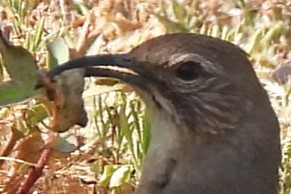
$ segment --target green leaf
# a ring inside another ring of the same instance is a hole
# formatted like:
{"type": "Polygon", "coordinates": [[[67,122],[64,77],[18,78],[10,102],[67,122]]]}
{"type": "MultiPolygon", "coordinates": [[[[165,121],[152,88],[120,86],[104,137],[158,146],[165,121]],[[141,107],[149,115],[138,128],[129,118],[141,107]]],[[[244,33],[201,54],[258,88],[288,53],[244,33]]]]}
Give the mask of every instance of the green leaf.
{"type": "Polygon", "coordinates": [[[172,3],[172,7],[175,17],[180,21],[186,20],[184,19],[187,17],[187,13],[184,7],[182,7],[184,6],[178,3],[174,0],[172,3]]]}
{"type": "Polygon", "coordinates": [[[20,102],[24,100],[36,96],[41,92],[35,90],[35,86],[37,82],[38,77],[37,72],[38,69],[34,58],[31,53],[22,47],[18,46],[14,46],[10,44],[4,39],[2,35],[0,35],[0,51],[2,59],[2,62],[12,80],[10,81],[0,83],[0,106],[16,103],[20,102]]]}
{"type": "Polygon", "coordinates": [[[129,149],[131,152],[135,166],[137,166],[137,158],[136,153],[134,147],[135,149],[135,144],[133,140],[133,136],[129,121],[127,116],[126,115],[125,111],[125,107],[122,107],[120,112],[119,113],[119,127],[122,132],[122,133],[127,141],[129,149]]]}
{"type": "Polygon", "coordinates": [[[143,136],[141,144],[142,150],[143,148],[143,153],[146,154],[148,150],[149,145],[151,140],[151,123],[150,116],[148,111],[145,111],[145,113],[143,117],[143,136]]]}
{"type": "Polygon", "coordinates": [[[34,58],[31,53],[22,47],[20,46],[14,46],[7,43],[5,39],[1,36],[0,37],[0,51],[2,56],[2,60],[5,67],[8,73],[12,80],[29,88],[31,86],[36,84],[37,78],[37,69],[38,69],[34,58]]]}
{"type": "Polygon", "coordinates": [[[36,91],[32,90],[26,90],[26,87],[24,87],[20,84],[18,84],[12,81],[6,81],[8,82],[4,82],[0,83],[0,107],[6,105],[8,105],[18,103],[27,100],[32,97],[36,95],[36,91]]]}
{"type": "Polygon", "coordinates": [[[129,165],[122,165],[116,170],[115,171],[112,175],[111,180],[110,178],[109,188],[114,188],[122,186],[124,184],[129,182],[130,180],[131,173],[132,171],[132,167],[129,165]]]}
{"type": "Polygon", "coordinates": [[[26,115],[26,119],[25,120],[29,122],[31,125],[35,125],[44,119],[48,117],[48,113],[47,110],[43,104],[38,104],[33,106],[27,111],[26,115]]]}
{"type": "Polygon", "coordinates": [[[158,14],[153,13],[153,15],[157,17],[160,22],[165,26],[168,31],[173,33],[178,32],[187,32],[189,31],[183,24],[173,21],[166,17],[158,14]]]}
{"type": "Polygon", "coordinates": [[[255,32],[251,38],[250,42],[246,45],[245,49],[247,53],[252,54],[253,54],[258,51],[261,45],[260,46],[260,41],[263,35],[263,30],[261,29],[256,31],[255,32]]]}
{"type": "Polygon", "coordinates": [[[268,31],[260,41],[260,44],[267,45],[272,41],[272,40],[277,39],[283,34],[284,34],[285,29],[284,29],[285,27],[283,22],[279,22],[276,24],[270,29],[268,31]]]}
{"type": "Polygon", "coordinates": [[[73,3],[78,11],[84,16],[85,15],[89,12],[89,7],[88,7],[86,2],[83,0],[74,0],[73,3]]]}
{"type": "Polygon", "coordinates": [[[111,177],[114,172],[118,167],[115,165],[106,165],[104,168],[104,170],[100,178],[99,183],[102,187],[103,186],[107,187],[109,185],[111,177]]]}
{"type": "Polygon", "coordinates": [[[67,62],[70,58],[69,48],[64,39],[60,38],[56,38],[53,42],[49,43],[47,47],[49,54],[49,60],[48,65],[50,70],[51,69],[56,66],[63,63],[67,62]]]}
{"type": "Polygon", "coordinates": [[[44,24],[45,20],[46,19],[42,18],[36,23],[35,35],[34,33],[33,40],[33,48],[30,50],[36,51],[40,46],[43,41],[43,40],[44,24]]]}

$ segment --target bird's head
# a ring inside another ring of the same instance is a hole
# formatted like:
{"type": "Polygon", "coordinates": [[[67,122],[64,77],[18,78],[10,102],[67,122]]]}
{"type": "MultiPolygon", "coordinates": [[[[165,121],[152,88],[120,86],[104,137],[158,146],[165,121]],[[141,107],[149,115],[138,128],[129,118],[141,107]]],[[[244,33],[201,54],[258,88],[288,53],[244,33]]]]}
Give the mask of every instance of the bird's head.
{"type": "Polygon", "coordinates": [[[239,120],[248,112],[256,99],[260,94],[262,89],[248,59],[246,54],[238,47],[230,43],[219,39],[201,35],[191,34],[182,34],[181,33],[161,36],[150,40],[133,49],[131,52],[124,54],[116,54],[89,56],[70,61],[51,70],[47,75],[51,78],[69,69],[80,68],[86,68],[86,76],[110,77],[119,79],[133,86],[141,96],[150,109],[154,111],[163,111],[175,122],[177,126],[187,126],[193,133],[212,134],[223,132],[234,127],[239,120]]]}

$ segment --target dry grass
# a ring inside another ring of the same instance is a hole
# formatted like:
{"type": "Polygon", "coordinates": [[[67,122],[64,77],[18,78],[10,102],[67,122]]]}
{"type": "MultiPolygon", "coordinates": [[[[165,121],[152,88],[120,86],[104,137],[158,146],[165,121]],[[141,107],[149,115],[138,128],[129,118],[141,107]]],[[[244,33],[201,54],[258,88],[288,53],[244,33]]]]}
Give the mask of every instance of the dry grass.
{"type": "MultiPolygon", "coordinates": [[[[245,1],[223,0],[195,1],[179,1],[183,4],[173,4],[173,1],[135,0],[91,0],[86,3],[73,4],[72,1],[27,1],[26,10],[17,10],[10,2],[18,2],[4,0],[0,9],[0,20],[3,26],[12,26],[13,30],[10,39],[15,44],[23,45],[32,52],[38,61],[38,65],[43,68],[47,68],[47,51],[45,45],[57,37],[64,37],[70,48],[70,59],[87,54],[113,53],[126,52],[135,46],[153,37],[169,32],[178,31],[197,32],[219,37],[234,42],[249,52],[259,77],[269,94],[273,105],[278,115],[282,130],[283,163],[282,168],[281,194],[289,194],[291,190],[291,144],[290,121],[291,115],[290,98],[287,94],[288,87],[276,83],[270,77],[273,70],[282,65],[291,63],[291,3],[287,0],[251,0],[245,1]],[[35,27],[41,19],[44,19],[44,26],[39,42],[35,37],[36,31],[35,27]]],[[[129,88],[122,86],[117,93],[107,88],[90,89],[86,91],[86,106],[91,118],[88,127],[80,130],[75,134],[78,140],[80,148],[72,153],[65,153],[55,152],[44,171],[43,175],[37,182],[33,189],[34,193],[63,193],[119,193],[130,194],[134,188],[139,174],[138,169],[144,153],[135,150],[139,146],[127,144],[128,140],[121,134],[118,124],[120,118],[115,117],[120,113],[132,116],[128,117],[131,129],[142,123],[146,119],[134,120],[135,112],[140,119],[144,109],[138,98],[129,88]],[[117,164],[121,166],[131,164],[137,171],[132,173],[129,180],[125,181],[118,187],[109,188],[103,178],[110,178],[113,174],[105,174],[104,167],[117,164]],[[132,158],[136,153],[136,159],[132,158]]],[[[18,129],[24,119],[21,115],[34,103],[27,103],[23,107],[15,106],[0,109],[0,123],[7,131],[11,131],[10,124],[18,129]]],[[[11,168],[7,164],[1,166],[0,179],[2,187],[9,187],[17,177],[10,179],[6,177],[11,168]]],[[[94,85],[95,80],[88,80],[88,86],[94,85]]],[[[98,83],[107,84],[107,80],[97,80],[98,83]]],[[[26,170],[22,168],[19,173],[26,174],[26,170]]],[[[139,142],[134,137],[133,143],[139,142]]],[[[11,150],[10,157],[16,150],[11,150]]],[[[39,122],[36,126],[43,128],[39,122]]],[[[133,136],[138,136],[138,130],[133,136]]]]}

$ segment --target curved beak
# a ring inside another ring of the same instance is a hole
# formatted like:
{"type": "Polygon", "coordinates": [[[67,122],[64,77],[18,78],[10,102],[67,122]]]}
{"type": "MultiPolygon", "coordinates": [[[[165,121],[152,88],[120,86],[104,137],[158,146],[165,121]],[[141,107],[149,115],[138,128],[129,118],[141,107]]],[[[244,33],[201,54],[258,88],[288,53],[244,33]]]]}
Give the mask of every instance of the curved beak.
{"type": "MultiPolygon", "coordinates": [[[[109,54],[107,55],[103,55],[87,56],[72,60],[54,68],[47,73],[48,78],[52,79],[56,76],[60,74],[65,71],[78,68],[85,68],[85,77],[95,76],[100,77],[106,77],[115,78],[135,86],[137,86],[142,89],[146,89],[146,77],[147,73],[144,67],[136,64],[134,59],[128,54],[115,54],[113,55],[109,54]]],[[[37,87],[41,87],[39,84],[37,87]]]]}

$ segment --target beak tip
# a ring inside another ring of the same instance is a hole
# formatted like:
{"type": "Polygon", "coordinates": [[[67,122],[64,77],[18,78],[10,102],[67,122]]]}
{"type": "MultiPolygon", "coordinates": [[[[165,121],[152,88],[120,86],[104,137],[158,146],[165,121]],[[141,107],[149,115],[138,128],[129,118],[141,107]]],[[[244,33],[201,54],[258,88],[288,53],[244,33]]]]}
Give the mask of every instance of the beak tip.
{"type": "Polygon", "coordinates": [[[40,88],[45,86],[46,84],[46,83],[50,82],[51,83],[55,82],[55,80],[49,76],[48,72],[42,70],[38,70],[37,72],[38,78],[36,82],[36,85],[34,87],[35,90],[40,89],[40,88]]]}

